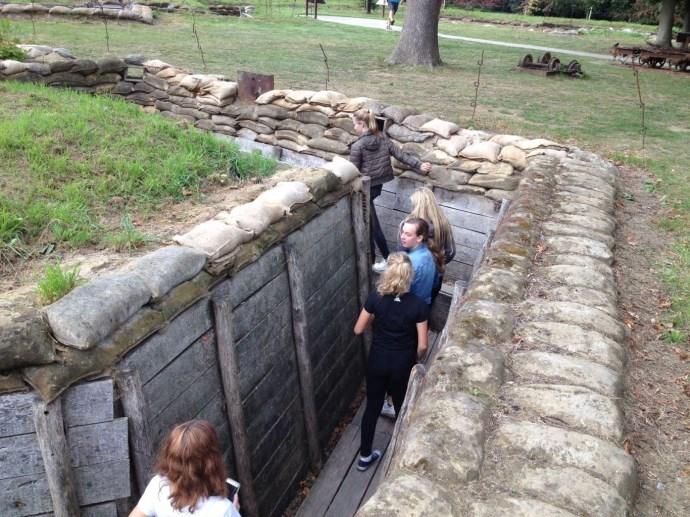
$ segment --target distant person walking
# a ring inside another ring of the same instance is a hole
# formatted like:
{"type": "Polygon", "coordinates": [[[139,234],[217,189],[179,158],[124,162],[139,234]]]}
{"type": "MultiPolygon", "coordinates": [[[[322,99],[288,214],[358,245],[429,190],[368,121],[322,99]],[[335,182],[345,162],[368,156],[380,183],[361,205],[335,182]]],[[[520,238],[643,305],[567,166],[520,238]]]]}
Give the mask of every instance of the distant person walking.
{"type": "Polygon", "coordinates": [[[395,23],[395,16],[398,10],[400,4],[400,0],[388,0],[388,21],[386,27],[387,30],[392,30],[392,27],[395,23]]]}
{"type": "Polygon", "coordinates": [[[362,174],[371,177],[370,213],[371,217],[371,240],[372,260],[375,256],[375,245],[377,246],[384,260],[374,265],[374,271],[381,272],[385,267],[385,260],[390,253],[375,210],[374,201],[381,193],[383,184],[394,179],[390,157],[393,156],[401,162],[416,170],[428,173],[431,169],[431,163],[423,162],[415,156],[404,152],[386,137],[378,128],[374,114],[369,109],[361,109],[353,114],[353,121],[355,132],[361,136],[352,145],[350,151],[350,161],[359,169],[362,174]]]}
{"type": "Polygon", "coordinates": [[[139,501],[128,517],[239,517],[239,501],[236,494],[233,503],[227,499],[226,470],[216,431],[208,421],[193,420],[177,425],[167,436],[160,450],[154,470],[156,474],[149,483],[139,501]]]}
{"type": "Polygon", "coordinates": [[[399,414],[406,392],[410,373],[415,363],[425,356],[428,345],[428,305],[409,291],[413,275],[412,265],[409,256],[404,253],[397,252],[389,255],[386,269],[379,280],[375,291],[370,294],[354,327],[355,334],[361,335],[369,325],[373,324],[373,340],[366,371],[366,408],[362,419],[360,453],[357,468],[361,471],[366,470],[381,457],[381,451],[372,449],[377,420],[382,408],[386,392],[392,396],[395,412],[399,414]]]}

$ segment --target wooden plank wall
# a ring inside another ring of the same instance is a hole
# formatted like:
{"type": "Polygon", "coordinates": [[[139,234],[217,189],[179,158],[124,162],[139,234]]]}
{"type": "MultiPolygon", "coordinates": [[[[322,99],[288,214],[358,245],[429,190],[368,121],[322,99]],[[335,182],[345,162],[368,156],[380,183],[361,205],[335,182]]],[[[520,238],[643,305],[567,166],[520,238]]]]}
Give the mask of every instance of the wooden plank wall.
{"type": "Polygon", "coordinates": [[[353,398],[363,376],[363,368],[361,358],[361,340],[355,336],[352,330],[359,311],[357,284],[356,258],[350,210],[349,198],[344,198],[324,214],[290,235],[288,242],[300,251],[305,268],[304,275],[311,363],[313,372],[320,445],[324,447],[332,431],[353,398]]]}
{"type": "MultiPolygon", "coordinates": [[[[291,303],[287,269],[282,248],[277,245],[252,264],[216,287],[212,296],[229,300],[232,308],[232,329],[240,375],[240,391],[249,441],[254,484],[261,516],[279,515],[295,493],[308,468],[309,460],[293,337],[291,303]]],[[[358,340],[351,331],[358,312],[356,262],[348,196],[287,238],[305,263],[304,274],[311,362],[313,366],[319,427],[319,441],[323,446],[355,394],[363,373],[358,340]]],[[[128,354],[120,367],[138,370],[144,390],[155,448],[175,424],[194,418],[209,419],[218,430],[229,469],[234,473],[233,453],[217,360],[212,311],[209,299],[204,299],[180,315],[165,328],[128,354]]]]}
{"type": "MultiPolygon", "coordinates": [[[[116,517],[115,500],[130,497],[130,477],[127,418],[114,418],[113,385],[111,380],[107,379],[76,385],[66,391],[62,398],[63,414],[77,495],[83,515],[93,517],[116,517]]],[[[35,431],[32,413],[32,405],[37,396],[32,393],[18,393],[0,397],[0,513],[3,517],[42,516],[52,515],[52,505],[41,454],[35,431]]]]}
{"type": "MultiPolygon", "coordinates": [[[[451,223],[456,245],[456,255],[451,263],[447,265],[444,282],[453,283],[457,280],[467,282],[470,278],[474,262],[484,243],[490,230],[495,230],[500,203],[496,203],[492,200],[482,196],[449,191],[435,186],[433,190],[437,200],[451,223]]],[[[398,235],[399,224],[409,213],[411,209],[410,196],[416,189],[425,186],[422,182],[405,178],[397,178],[391,182],[384,184],[382,193],[375,201],[377,213],[390,250],[395,250],[398,244],[398,235]]]]}

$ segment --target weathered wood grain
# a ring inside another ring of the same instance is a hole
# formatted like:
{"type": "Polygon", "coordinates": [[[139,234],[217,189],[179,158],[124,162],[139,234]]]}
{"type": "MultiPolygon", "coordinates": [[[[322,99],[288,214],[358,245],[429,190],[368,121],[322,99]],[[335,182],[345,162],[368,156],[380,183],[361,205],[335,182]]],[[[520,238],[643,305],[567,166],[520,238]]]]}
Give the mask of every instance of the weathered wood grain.
{"type": "MultiPolygon", "coordinates": [[[[78,384],[68,389],[62,397],[63,416],[67,426],[81,425],[113,419],[113,393],[112,382],[109,378],[91,382],[78,384]],[[93,410],[92,414],[87,410],[91,407],[93,410]]],[[[32,411],[32,404],[38,397],[33,393],[17,393],[0,396],[0,437],[31,433],[35,432],[32,411]]]]}
{"type": "Polygon", "coordinates": [[[234,457],[240,483],[242,484],[244,513],[251,517],[258,517],[259,513],[258,502],[254,487],[249,442],[241,401],[239,381],[239,370],[236,359],[233,333],[232,306],[230,301],[217,298],[212,300],[213,306],[215,327],[217,336],[217,349],[218,363],[220,367],[223,391],[225,398],[228,421],[232,436],[234,457]]]}
{"type": "Polygon", "coordinates": [[[32,405],[33,417],[36,434],[42,457],[52,503],[52,507],[56,517],[79,517],[79,504],[77,498],[73,474],[70,463],[70,455],[65,435],[61,399],[57,398],[49,404],[41,400],[35,400],[32,405]]]}
{"type": "Polygon", "coordinates": [[[151,476],[151,471],[154,454],[153,440],[148,420],[149,408],[146,401],[141,380],[136,370],[120,370],[115,373],[115,378],[124,412],[128,420],[130,441],[136,479],[139,493],[143,493],[151,476]]]}
{"type": "Polygon", "coordinates": [[[237,341],[241,340],[245,334],[255,327],[282,302],[289,296],[289,292],[287,272],[282,272],[259,290],[255,292],[250,296],[241,304],[234,308],[233,322],[235,322],[234,335],[234,339],[237,341]]]}
{"type": "MultiPolygon", "coordinates": [[[[87,506],[80,507],[81,517],[118,517],[117,512],[117,506],[115,501],[87,506]]],[[[35,517],[54,517],[54,513],[50,512],[32,516],[35,517]]]]}
{"type": "Polygon", "coordinates": [[[316,409],[314,398],[314,384],[311,361],[309,352],[308,321],[306,302],[305,296],[304,267],[296,250],[287,242],[282,248],[285,254],[288,272],[292,310],[292,319],[296,361],[300,384],[300,388],[310,462],[313,468],[318,471],[321,466],[321,454],[318,439],[318,427],[316,409]]]}
{"type": "Polygon", "coordinates": [[[231,278],[219,284],[213,291],[213,296],[219,298],[228,299],[232,305],[233,309],[245,301],[252,295],[261,289],[268,283],[281,273],[285,271],[285,260],[280,246],[275,246],[265,253],[257,260],[240,271],[231,278]]]}
{"type": "Polygon", "coordinates": [[[177,317],[166,327],[148,339],[133,350],[121,361],[120,367],[124,369],[133,369],[138,370],[142,383],[146,384],[169,363],[191,344],[211,328],[212,324],[210,305],[208,299],[202,299],[177,317]]]}

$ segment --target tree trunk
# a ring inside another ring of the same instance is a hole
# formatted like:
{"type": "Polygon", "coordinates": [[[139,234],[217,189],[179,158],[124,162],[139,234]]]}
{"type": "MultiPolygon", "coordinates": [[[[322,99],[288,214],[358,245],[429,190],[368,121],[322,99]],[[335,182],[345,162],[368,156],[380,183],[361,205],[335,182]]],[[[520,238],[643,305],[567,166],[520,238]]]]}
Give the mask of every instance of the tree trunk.
{"type": "Polygon", "coordinates": [[[674,13],[676,0],[662,0],[661,8],[659,16],[659,24],[655,44],[661,47],[671,47],[673,23],[674,19],[674,13]]]}
{"type": "Polygon", "coordinates": [[[683,26],[682,31],[685,32],[690,32],[690,0],[685,0],[684,10],[683,17],[683,26]]]}
{"type": "Polygon", "coordinates": [[[423,65],[434,67],[442,64],[440,57],[438,43],[438,21],[442,0],[407,0],[408,7],[405,21],[400,39],[388,62],[392,64],[423,65]]]}

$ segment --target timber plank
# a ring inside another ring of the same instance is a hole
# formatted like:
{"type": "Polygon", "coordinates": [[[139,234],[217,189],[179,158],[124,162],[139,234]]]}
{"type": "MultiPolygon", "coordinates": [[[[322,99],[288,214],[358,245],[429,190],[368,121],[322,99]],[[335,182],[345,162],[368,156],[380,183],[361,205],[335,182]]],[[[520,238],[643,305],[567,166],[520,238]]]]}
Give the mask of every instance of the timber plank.
{"type": "MultiPolygon", "coordinates": [[[[301,416],[301,406],[299,398],[295,395],[286,405],[284,410],[275,420],[270,429],[265,433],[254,447],[252,451],[252,464],[259,466],[267,465],[272,455],[275,451],[284,441],[286,436],[294,432],[303,434],[303,429],[295,429],[296,426],[303,427],[303,422],[301,416]]],[[[307,451],[306,448],[302,446],[298,446],[295,451],[304,455],[306,460],[307,451]]]]}
{"type": "Polygon", "coordinates": [[[283,271],[259,290],[255,292],[233,310],[233,318],[234,326],[233,330],[235,342],[238,342],[268,314],[269,314],[289,296],[288,276],[286,271],[283,271]]]}
{"type": "Polygon", "coordinates": [[[312,517],[324,515],[334,498],[341,484],[352,464],[356,459],[359,451],[360,441],[360,424],[366,403],[362,403],[353,419],[339,440],[314,484],[311,488],[308,496],[299,508],[296,517],[312,517]]]}
{"type": "Polygon", "coordinates": [[[350,216],[349,196],[345,196],[334,205],[330,207],[317,217],[313,219],[297,231],[291,233],[288,237],[288,242],[297,249],[302,250],[307,249],[317,244],[322,238],[327,237],[333,227],[339,222],[344,220],[349,222],[350,216]]]}
{"type": "Polygon", "coordinates": [[[490,199],[483,196],[449,191],[438,187],[434,187],[433,191],[439,203],[444,206],[477,214],[496,217],[498,213],[497,203],[490,199]]]}
{"type": "MultiPolygon", "coordinates": [[[[366,492],[373,479],[378,467],[381,463],[380,458],[376,465],[363,472],[358,471],[356,467],[356,461],[353,461],[349,468],[348,472],[330,506],[324,515],[328,517],[340,517],[353,516],[359,507],[366,492]]],[[[373,448],[381,450],[384,455],[391,436],[390,432],[383,430],[379,430],[379,426],[377,423],[377,430],[375,434],[373,448]]],[[[379,425],[382,419],[380,417],[379,425]]]]}
{"type": "Polygon", "coordinates": [[[211,331],[189,346],[181,354],[168,364],[154,377],[144,384],[144,392],[147,404],[151,412],[150,419],[155,419],[161,413],[181,395],[210,367],[216,365],[215,337],[211,331]]]}
{"type": "MultiPolygon", "coordinates": [[[[91,382],[78,384],[69,388],[62,397],[63,411],[66,427],[112,420],[113,416],[113,393],[112,380],[104,379],[91,382]],[[93,408],[93,413],[89,413],[89,408],[93,408]]],[[[39,398],[35,393],[17,393],[0,396],[0,437],[31,433],[35,432],[32,413],[32,403],[39,398]]]]}
{"type": "Polygon", "coordinates": [[[263,287],[281,273],[285,271],[285,260],[280,246],[274,246],[257,260],[246,267],[237,273],[231,278],[219,284],[213,291],[213,296],[219,299],[227,299],[230,303],[232,308],[234,309],[263,287]]]}
{"type": "MultiPolygon", "coordinates": [[[[117,508],[116,503],[111,501],[111,502],[80,507],[80,517],[117,517],[117,508]]],[[[50,513],[43,513],[32,517],[54,517],[54,515],[51,511],[50,513]]]]}
{"type": "Polygon", "coordinates": [[[121,368],[137,370],[143,384],[148,382],[176,357],[212,327],[211,311],[209,299],[202,299],[177,317],[166,327],[146,340],[129,353],[121,363],[121,368]]]}
{"type": "MultiPolygon", "coordinates": [[[[193,419],[207,420],[214,426],[218,434],[219,441],[221,450],[228,451],[230,459],[232,456],[232,441],[228,427],[228,422],[226,413],[225,402],[222,394],[219,390],[212,398],[209,402],[200,409],[198,413],[194,415],[193,419]]],[[[227,463],[229,470],[234,470],[234,459],[227,463]]]]}

